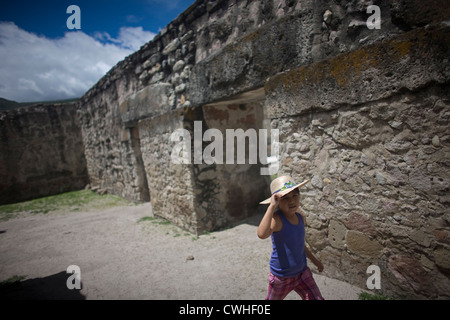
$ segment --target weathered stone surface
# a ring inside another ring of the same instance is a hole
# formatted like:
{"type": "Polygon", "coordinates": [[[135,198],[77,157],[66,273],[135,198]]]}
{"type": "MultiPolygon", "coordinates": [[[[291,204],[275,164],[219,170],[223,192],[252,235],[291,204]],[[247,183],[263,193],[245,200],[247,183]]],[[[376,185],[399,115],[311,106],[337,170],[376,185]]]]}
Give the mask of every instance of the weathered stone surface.
{"type": "Polygon", "coordinates": [[[135,126],[140,119],[157,116],[157,115],[169,112],[172,108],[174,104],[174,93],[171,84],[165,83],[157,83],[146,87],[135,94],[131,95],[120,104],[120,112],[123,123],[128,126],[135,126]]]}
{"type": "Polygon", "coordinates": [[[180,61],[177,61],[173,67],[173,71],[175,72],[179,72],[180,71],[184,68],[185,64],[186,63],[182,60],[178,60],[180,61]]]}
{"type": "Polygon", "coordinates": [[[447,274],[447,276],[450,272],[450,256],[449,254],[450,250],[448,247],[444,247],[434,251],[434,256],[436,263],[438,267],[443,269],[447,274]]]}
{"type": "Polygon", "coordinates": [[[347,230],[344,225],[344,224],[334,219],[330,221],[330,222],[328,230],[328,240],[331,246],[332,246],[339,249],[344,249],[345,247],[345,238],[347,230]]]}
{"type": "Polygon", "coordinates": [[[139,133],[141,141],[141,146],[143,163],[147,177],[153,211],[158,215],[194,233],[198,233],[197,226],[197,220],[195,212],[195,199],[193,179],[191,171],[193,165],[176,164],[171,161],[171,155],[173,146],[170,138],[172,133],[177,129],[184,129],[183,123],[184,119],[182,112],[174,111],[162,114],[151,119],[141,120],[139,123],[139,133]]]}
{"type": "MultiPolygon", "coordinates": [[[[303,67],[272,77],[265,85],[268,101],[271,106],[269,116],[274,117],[298,115],[313,110],[330,110],[337,105],[346,104],[351,105],[385,98],[397,93],[402,89],[415,90],[431,82],[445,83],[450,77],[450,65],[442,66],[440,61],[448,61],[448,48],[450,44],[450,28],[444,25],[410,31],[393,39],[387,40],[374,45],[366,46],[351,52],[337,56],[333,58],[303,67]],[[299,102],[292,98],[299,92],[309,99],[299,102]]],[[[401,150],[408,147],[397,143],[394,148],[401,150]]]]}
{"type": "Polygon", "coordinates": [[[380,255],[383,247],[380,243],[373,239],[371,239],[365,234],[359,231],[349,230],[346,235],[346,242],[349,250],[359,255],[363,256],[372,257],[376,257],[380,255]]]}
{"type": "Polygon", "coordinates": [[[431,243],[432,239],[431,235],[430,235],[423,230],[416,230],[409,235],[409,238],[419,244],[425,247],[429,247],[431,243]]]}
{"type": "Polygon", "coordinates": [[[418,0],[405,1],[399,0],[391,0],[392,21],[404,29],[408,30],[417,27],[424,26],[430,23],[444,21],[450,19],[450,12],[444,9],[449,4],[444,0],[429,0],[425,2],[418,0]]]}
{"type": "Polygon", "coordinates": [[[344,223],[347,228],[351,230],[354,230],[359,231],[365,234],[366,235],[373,237],[377,234],[376,230],[368,217],[363,216],[363,215],[353,211],[345,221],[344,223]]]}
{"type": "Polygon", "coordinates": [[[180,39],[176,38],[171,42],[164,48],[162,52],[164,55],[168,55],[170,53],[174,52],[179,46],[181,42],[180,43],[180,39]]]}
{"type": "Polygon", "coordinates": [[[86,168],[86,161],[84,155],[84,148],[79,124],[76,120],[76,104],[55,104],[53,105],[37,105],[0,113],[0,204],[13,203],[64,192],[82,189],[89,181],[86,168]]]}
{"type": "MultiPolygon", "coordinates": [[[[259,87],[263,86],[265,80],[270,74],[275,74],[292,66],[304,63],[311,57],[298,54],[297,40],[307,45],[310,41],[306,38],[310,36],[301,28],[305,20],[309,21],[313,17],[305,15],[301,17],[290,16],[276,23],[269,24],[222,49],[221,55],[215,55],[196,64],[192,71],[189,94],[194,105],[216,100],[224,96],[231,96],[259,87]],[[267,50],[267,43],[271,43],[276,50],[267,50]]],[[[306,52],[311,49],[303,48],[306,52]]]]}
{"type": "Polygon", "coordinates": [[[388,264],[388,268],[395,277],[398,282],[398,284],[403,290],[408,291],[412,289],[419,295],[421,294],[429,298],[433,298],[436,297],[436,289],[429,274],[421,267],[420,262],[413,258],[402,255],[394,255],[389,258],[388,264]]]}

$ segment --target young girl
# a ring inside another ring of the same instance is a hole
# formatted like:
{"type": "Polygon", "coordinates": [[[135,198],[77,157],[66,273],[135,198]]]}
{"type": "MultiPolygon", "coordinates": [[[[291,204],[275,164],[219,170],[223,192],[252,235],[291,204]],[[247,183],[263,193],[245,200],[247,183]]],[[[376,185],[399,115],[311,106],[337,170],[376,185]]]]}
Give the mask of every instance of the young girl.
{"type": "Polygon", "coordinates": [[[307,257],[315,264],[321,273],[323,269],[323,265],[308,249],[305,245],[305,225],[304,216],[298,213],[300,204],[299,199],[299,188],[309,182],[309,179],[299,184],[295,184],[290,176],[282,176],[272,181],[270,188],[272,196],[260,204],[270,204],[258,228],[257,233],[259,238],[265,239],[271,236],[273,247],[270,263],[269,288],[266,300],[281,300],[285,298],[287,294],[294,290],[300,295],[303,300],[324,300],[314,280],[311,272],[307,265],[307,257]]]}

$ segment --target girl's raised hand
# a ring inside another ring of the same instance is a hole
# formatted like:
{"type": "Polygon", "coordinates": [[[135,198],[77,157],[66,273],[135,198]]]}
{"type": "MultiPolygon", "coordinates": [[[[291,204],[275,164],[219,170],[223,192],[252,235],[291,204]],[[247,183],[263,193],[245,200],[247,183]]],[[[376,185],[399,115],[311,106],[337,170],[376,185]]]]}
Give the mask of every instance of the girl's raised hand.
{"type": "Polygon", "coordinates": [[[271,205],[277,207],[279,203],[281,198],[278,194],[274,194],[271,198],[271,205]]]}

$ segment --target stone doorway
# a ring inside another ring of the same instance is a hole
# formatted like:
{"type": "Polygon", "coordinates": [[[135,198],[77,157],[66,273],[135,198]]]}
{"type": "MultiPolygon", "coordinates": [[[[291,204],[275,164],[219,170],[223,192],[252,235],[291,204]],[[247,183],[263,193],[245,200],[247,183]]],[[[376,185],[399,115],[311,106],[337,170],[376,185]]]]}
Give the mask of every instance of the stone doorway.
{"type": "Polygon", "coordinates": [[[131,139],[131,144],[133,151],[135,157],[136,165],[135,171],[137,176],[135,180],[136,182],[140,201],[146,202],[150,201],[150,195],[147,178],[145,170],[142,156],[140,139],[139,132],[139,127],[130,127],[131,139]]]}
{"type": "Polygon", "coordinates": [[[203,216],[202,211],[204,211],[206,225],[205,230],[218,229],[234,222],[242,220],[256,212],[259,206],[259,202],[268,196],[270,176],[261,174],[261,168],[267,163],[267,159],[260,159],[260,155],[270,154],[270,132],[265,140],[267,150],[260,154],[261,142],[260,129],[265,129],[267,133],[269,121],[265,120],[264,103],[264,91],[262,88],[239,95],[233,98],[202,106],[203,120],[203,151],[205,156],[208,147],[216,138],[211,138],[205,142],[205,131],[212,129],[216,130],[215,133],[222,136],[222,163],[206,164],[204,158],[202,163],[193,170],[197,171],[195,185],[206,192],[199,193],[197,197],[197,204],[200,209],[199,218],[203,216]],[[231,149],[230,140],[233,145],[231,149]]]}

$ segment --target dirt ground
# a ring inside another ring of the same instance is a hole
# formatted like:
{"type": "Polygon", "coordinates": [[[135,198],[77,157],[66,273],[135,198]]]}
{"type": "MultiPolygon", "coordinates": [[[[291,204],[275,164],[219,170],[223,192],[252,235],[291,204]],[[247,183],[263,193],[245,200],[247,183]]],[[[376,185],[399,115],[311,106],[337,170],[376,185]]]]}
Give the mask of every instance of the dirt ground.
{"type": "MultiPolygon", "coordinates": [[[[151,204],[146,204],[115,207],[109,209],[67,213],[59,212],[18,217],[0,223],[0,282],[15,276],[26,276],[21,285],[2,293],[8,298],[73,299],[204,299],[263,300],[267,294],[268,265],[271,249],[270,239],[261,240],[255,235],[260,216],[251,217],[243,223],[231,228],[197,237],[159,219],[141,219],[145,217],[153,217],[151,204]],[[70,278],[72,284],[74,276],[65,271],[71,264],[80,268],[81,289],[68,290],[66,282],[70,278]]],[[[347,300],[357,299],[361,289],[340,281],[315,274],[316,281],[325,299],[347,300]]],[[[286,299],[300,299],[296,292],[291,292],[286,299]]],[[[315,272],[314,266],[310,268],[315,272]]]]}

